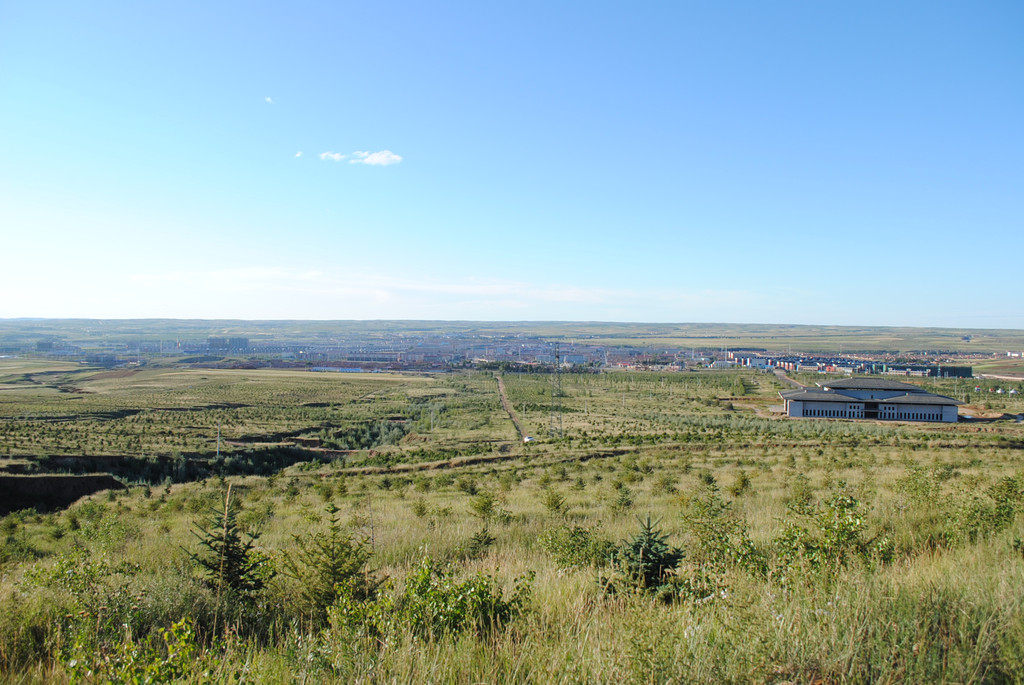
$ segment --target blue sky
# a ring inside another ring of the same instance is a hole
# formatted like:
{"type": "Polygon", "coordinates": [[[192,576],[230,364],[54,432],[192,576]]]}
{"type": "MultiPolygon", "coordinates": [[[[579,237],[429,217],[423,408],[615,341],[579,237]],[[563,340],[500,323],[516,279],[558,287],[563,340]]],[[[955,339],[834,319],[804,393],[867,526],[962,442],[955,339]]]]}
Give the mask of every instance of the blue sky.
{"type": "Polygon", "coordinates": [[[103,317],[700,321],[1024,328],[1024,3],[820,3],[816,2],[510,3],[49,2],[0,3],[0,316],[103,317]]]}

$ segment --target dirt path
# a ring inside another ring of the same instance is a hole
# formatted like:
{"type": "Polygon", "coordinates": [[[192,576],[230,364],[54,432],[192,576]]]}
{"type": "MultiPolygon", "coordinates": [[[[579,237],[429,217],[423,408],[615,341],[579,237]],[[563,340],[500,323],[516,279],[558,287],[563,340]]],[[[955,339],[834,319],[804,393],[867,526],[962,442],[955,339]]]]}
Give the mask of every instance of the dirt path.
{"type": "MultiPolygon", "coordinates": [[[[525,456],[519,452],[512,454],[495,454],[460,457],[439,461],[395,464],[390,466],[380,466],[348,467],[337,472],[348,475],[365,475],[405,473],[448,469],[485,464],[495,464],[520,460],[525,456]]],[[[595,459],[609,458],[637,452],[637,447],[620,447],[573,454],[564,453],[539,455],[542,461],[532,463],[555,464],[560,463],[585,462],[595,459]]],[[[315,477],[322,478],[327,474],[318,472],[305,472],[302,476],[309,478],[315,477]]]]}
{"type": "Polygon", "coordinates": [[[775,376],[781,381],[792,385],[798,388],[803,388],[807,386],[805,386],[797,381],[789,377],[784,371],[780,369],[776,369],[774,372],[775,376]]]}
{"type": "Polygon", "coordinates": [[[1024,381],[1024,376],[1003,375],[991,374],[987,374],[983,373],[978,375],[982,378],[987,379],[1014,381],[1019,382],[1024,381]]]}
{"type": "Polygon", "coordinates": [[[500,400],[502,407],[508,414],[510,419],[513,423],[519,436],[519,439],[522,440],[526,437],[518,418],[511,404],[508,400],[503,380],[500,374],[495,376],[497,381],[500,400]]]}

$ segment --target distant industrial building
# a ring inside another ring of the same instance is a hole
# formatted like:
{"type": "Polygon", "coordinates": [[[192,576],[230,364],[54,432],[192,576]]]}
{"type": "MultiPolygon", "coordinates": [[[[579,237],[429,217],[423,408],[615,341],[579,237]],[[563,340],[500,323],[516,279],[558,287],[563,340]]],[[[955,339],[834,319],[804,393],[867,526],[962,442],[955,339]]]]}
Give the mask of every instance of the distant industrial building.
{"type": "Polygon", "coordinates": [[[868,369],[870,373],[894,376],[956,378],[969,378],[973,376],[973,367],[967,366],[949,366],[902,364],[872,363],[868,369]]]}
{"type": "Polygon", "coordinates": [[[791,417],[838,418],[905,421],[956,422],[958,415],[957,406],[962,403],[951,398],[927,392],[918,386],[882,378],[856,378],[831,381],[818,387],[779,393],[784,400],[787,415],[791,417]]]}
{"type": "Polygon", "coordinates": [[[233,337],[229,338],[221,337],[208,337],[207,342],[207,347],[210,352],[235,352],[242,351],[249,348],[249,339],[241,337],[233,337]]]}

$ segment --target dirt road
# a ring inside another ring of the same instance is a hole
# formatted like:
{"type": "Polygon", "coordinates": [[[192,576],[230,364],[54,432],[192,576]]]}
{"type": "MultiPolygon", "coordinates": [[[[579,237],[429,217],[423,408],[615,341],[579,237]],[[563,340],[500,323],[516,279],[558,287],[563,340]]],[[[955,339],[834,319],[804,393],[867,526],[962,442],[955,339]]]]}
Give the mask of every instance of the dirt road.
{"type": "Polygon", "coordinates": [[[1024,376],[1003,375],[989,374],[983,374],[978,375],[983,379],[1003,380],[1019,382],[1024,381],[1024,376]]]}
{"type": "Polygon", "coordinates": [[[802,388],[807,387],[802,384],[791,378],[786,374],[784,370],[776,369],[774,372],[775,375],[780,381],[788,383],[798,388],[802,388]]]}
{"type": "Polygon", "coordinates": [[[526,437],[518,418],[511,404],[508,399],[502,377],[499,375],[494,376],[497,381],[500,400],[502,407],[508,414],[510,419],[513,423],[519,436],[519,439],[522,440],[526,437]]]}

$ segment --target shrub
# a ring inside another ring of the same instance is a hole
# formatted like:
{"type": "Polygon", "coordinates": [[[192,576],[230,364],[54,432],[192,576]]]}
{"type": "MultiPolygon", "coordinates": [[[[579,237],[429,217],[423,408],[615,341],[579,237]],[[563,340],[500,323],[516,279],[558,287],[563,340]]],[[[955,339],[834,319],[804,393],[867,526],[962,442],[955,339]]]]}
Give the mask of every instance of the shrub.
{"type": "Polygon", "coordinates": [[[512,593],[507,597],[491,575],[478,573],[465,580],[456,581],[450,569],[440,567],[427,556],[406,579],[404,589],[396,596],[386,596],[372,602],[360,602],[344,593],[329,611],[332,628],[351,632],[384,636],[408,629],[419,638],[438,640],[468,632],[480,636],[492,636],[501,632],[526,611],[531,594],[532,574],[517,578],[512,593]]]}
{"type": "Polygon", "coordinates": [[[729,488],[730,494],[734,497],[739,497],[747,493],[751,487],[751,478],[744,470],[740,470],[737,474],[734,482],[729,488]]]}
{"type": "Polygon", "coordinates": [[[815,552],[824,562],[843,564],[851,555],[862,554],[866,551],[860,535],[866,528],[865,512],[860,502],[851,495],[837,493],[824,503],[817,515],[816,519],[821,532],[820,541],[815,552]]]}
{"type": "Polygon", "coordinates": [[[906,474],[897,480],[895,486],[896,491],[903,495],[913,503],[919,505],[929,503],[938,492],[940,481],[927,472],[924,468],[915,464],[910,466],[906,474]]]}
{"type": "Polygon", "coordinates": [[[1012,524],[1024,500],[1024,490],[1020,477],[1004,477],[986,491],[993,502],[995,521],[994,519],[995,530],[1002,530],[1012,524]]]}
{"type": "Polygon", "coordinates": [[[472,515],[486,522],[495,514],[496,501],[495,497],[492,493],[484,491],[476,494],[470,502],[470,510],[472,515]]]}
{"type": "Polygon", "coordinates": [[[951,543],[971,542],[1006,529],[1012,524],[1024,498],[1024,490],[1018,477],[1004,477],[981,493],[975,491],[962,493],[950,517],[946,537],[951,543]]]}
{"type": "Polygon", "coordinates": [[[724,501],[716,485],[708,485],[700,496],[694,498],[683,518],[690,534],[688,557],[694,564],[712,573],[720,573],[732,567],[738,567],[759,575],[765,573],[766,567],[764,556],[754,545],[749,536],[745,522],[733,512],[730,503],[724,501]]]}
{"type": "Polygon", "coordinates": [[[493,545],[496,539],[489,531],[486,525],[471,536],[465,548],[465,555],[469,558],[479,558],[493,545]]]}
{"type": "Polygon", "coordinates": [[[81,636],[94,646],[104,645],[126,628],[140,628],[139,596],[131,591],[132,582],[140,570],[139,565],[126,561],[111,563],[106,555],[95,557],[78,547],[70,553],[58,555],[52,567],[36,566],[26,576],[26,584],[61,590],[66,598],[64,628],[68,633],[81,636]]]}
{"type": "Polygon", "coordinates": [[[619,488],[615,497],[612,503],[612,509],[617,512],[624,512],[632,508],[634,502],[632,493],[628,488],[624,487],[619,488]]]}
{"type": "Polygon", "coordinates": [[[160,641],[136,641],[127,635],[109,651],[99,653],[90,645],[77,641],[72,648],[65,664],[71,684],[97,682],[133,684],[138,683],[170,683],[177,682],[191,674],[196,665],[195,656],[197,649],[195,631],[188,619],[182,619],[160,632],[160,641]]]}
{"type": "Polygon", "coordinates": [[[429,513],[429,509],[424,498],[420,497],[413,501],[411,508],[413,514],[418,518],[424,518],[429,513]]]}
{"type": "Polygon", "coordinates": [[[794,477],[790,487],[789,495],[786,501],[787,507],[792,513],[799,515],[809,515],[813,510],[814,506],[814,491],[807,476],[802,473],[799,473],[794,477]]]}
{"type": "Polygon", "coordinates": [[[0,542],[0,570],[6,565],[39,558],[43,556],[42,552],[36,549],[22,536],[9,535],[0,542]]]}
{"type": "Polygon", "coordinates": [[[500,630],[522,613],[530,596],[532,576],[518,578],[513,593],[507,598],[491,576],[479,573],[461,582],[454,579],[450,571],[440,569],[428,558],[407,579],[405,588],[395,604],[396,612],[413,631],[425,637],[439,637],[468,630],[481,635],[500,630]]]}
{"type": "Polygon", "coordinates": [[[836,572],[854,559],[871,562],[888,563],[892,559],[895,549],[894,544],[886,537],[878,536],[868,539],[862,537],[867,527],[865,506],[856,498],[843,492],[838,492],[803,515],[804,525],[788,522],[783,533],[775,539],[774,544],[777,553],[776,564],[779,575],[783,580],[803,561],[811,568],[836,572]]]}
{"type": "Polygon", "coordinates": [[[657,479],[652,487],[652,493],[669,495],[676,494],[678,491],[676,484],[676,479],[668,474],[663,474],[657,479]]]}
{"type": "Polygon", "coordinates": [[[546,531],[540,538],[540,546],[553,556],[560,568],[579,568],[589,566],[600,567],[608,564],[615,552],[615,545],[610,541],[600,537],[592,531],[578,526],[568,527],[563,526],[546,531]]]}

